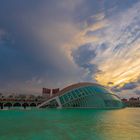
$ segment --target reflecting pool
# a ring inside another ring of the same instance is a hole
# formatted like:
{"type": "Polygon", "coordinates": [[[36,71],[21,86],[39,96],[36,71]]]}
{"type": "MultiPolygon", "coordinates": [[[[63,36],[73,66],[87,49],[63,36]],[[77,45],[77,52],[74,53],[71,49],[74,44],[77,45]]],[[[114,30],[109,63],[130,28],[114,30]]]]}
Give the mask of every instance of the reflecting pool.
{"type": "Polygon", "coordinates": [[[39,109],[27,110],[4,110],[0,111],[0,140],[140,140],[140,108],[124,108],[126,109],[112,110],[105,110],[83,109],[43,109],[37,110],[39,109]]]}

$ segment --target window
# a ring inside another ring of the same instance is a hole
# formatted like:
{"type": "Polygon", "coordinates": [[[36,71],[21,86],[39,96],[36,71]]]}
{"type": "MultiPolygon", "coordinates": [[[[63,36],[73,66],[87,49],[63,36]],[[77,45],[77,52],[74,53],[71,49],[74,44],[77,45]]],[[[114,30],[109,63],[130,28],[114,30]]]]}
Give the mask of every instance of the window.
{"type": "Polygon", "coordinates": [[[63,97],[66,103],[67,102],[68,102],[69,99],[68,98],[66,93],[63,97]]]}
{"type": "Polygon", "coordinates": [[[77,90],[75,90],[78,97],[81,97],[81,95],[80,91],[76,89],[77,90]]]}
{"type": "Polygon", "coordinates": [[[77,95],[75,91],[73,91],[71,92],[74,98],[77,98],[77,95]]]}
{"type": "Polygon", "coordinates": [[[64,100],[62,96],[59,98],[61,103],[64,104],[64,100]]]}

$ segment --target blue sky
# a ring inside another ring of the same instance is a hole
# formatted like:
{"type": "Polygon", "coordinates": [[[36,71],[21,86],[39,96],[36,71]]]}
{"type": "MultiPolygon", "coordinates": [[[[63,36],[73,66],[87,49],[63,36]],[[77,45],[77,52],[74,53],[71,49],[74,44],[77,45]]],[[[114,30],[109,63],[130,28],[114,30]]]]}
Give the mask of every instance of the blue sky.
{"type": "Polygon", "coordinates": [[[41,87],[48,87],[53,88],[58,87],[62,88],[72,83],[87,81],[92,82],[96,82],[110,88],[123,97],[139,95],[140,91],[139,81],[140,73],[139,69],[140,61],[140,48],[139,44],[140,40],[140,19],[139,15],[140,11],[140,2],[137,0],[128,0],[124,1],[120,0],[61,0],[23,0],[0,0],[0,92],[9,93],[9,92],[24,93],[32,93],[37,94],[41,93],[41,87]]]}

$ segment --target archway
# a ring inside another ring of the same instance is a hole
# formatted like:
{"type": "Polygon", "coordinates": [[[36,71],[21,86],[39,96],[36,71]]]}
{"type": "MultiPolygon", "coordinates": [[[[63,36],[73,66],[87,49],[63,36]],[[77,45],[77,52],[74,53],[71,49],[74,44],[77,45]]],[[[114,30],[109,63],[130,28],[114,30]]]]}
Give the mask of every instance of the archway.
{"type": "Polygon", "coordinates": [[[8,103],[10,102],[6,103],[5,102],[4,107],[8,107],[8,108],[12,107],[12,103],[8,103]]]}
{"type": "Polygon", "coordinates": [[[25,110],[27,106],[28,108],[29,104],[28,103],[24,103],[23,102],[22,107],[24,107],[25,110]]]}
{"type": "Polygon", "coordinates": [[[14,107],[21,107],[21,104],[17,102],[18,103],[14,103],[13,106],[14,107]]]}
{"type": "Polygon", "coordinates": [[[30,106],[31,107],[36,107],[36,104],[35,103],[31,103],[30,106]]]}
{"type": "Polygon", "coordinates": [[[3,103],[0,103],[0,109],[3,109],[3,103]]]}

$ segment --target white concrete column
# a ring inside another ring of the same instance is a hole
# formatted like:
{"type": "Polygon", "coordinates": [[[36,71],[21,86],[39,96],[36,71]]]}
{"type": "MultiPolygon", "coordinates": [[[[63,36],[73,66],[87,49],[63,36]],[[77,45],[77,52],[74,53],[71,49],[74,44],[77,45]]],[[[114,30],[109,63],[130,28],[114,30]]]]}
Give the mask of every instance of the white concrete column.
{"type": "Polygon", "coordinates": [[[58,96],[55,98],[59,106],[58,107],[58,108],[62,108],[62,105],[58,96]]]}

